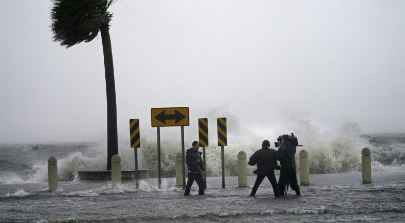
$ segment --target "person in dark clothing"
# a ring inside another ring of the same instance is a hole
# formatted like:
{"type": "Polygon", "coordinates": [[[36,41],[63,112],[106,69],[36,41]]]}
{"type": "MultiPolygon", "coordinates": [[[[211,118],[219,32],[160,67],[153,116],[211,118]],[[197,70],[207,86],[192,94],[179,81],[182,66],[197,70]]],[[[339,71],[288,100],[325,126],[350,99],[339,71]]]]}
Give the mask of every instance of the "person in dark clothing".
{"type": "Polygon", "coordinates": [[[296,172],[296,165],[295,160],[296,148],[298,145],[298,141],[292,132],[291,135],[283,135],[278,138],[279,145],[278,154],[278,158],[280,161],[281,168],[279,180],[278,185],[279,190],[281,195],[286,195],[286,189],[289,183],[291,188],[295,191],[297,195],[300,195],[300,190],[297,179],[296,172]]]}
{"type": "Polygon", "coordinates": [[[268,178],[272,186],[275,197],[279,197],[280,195],[279,190],[277,185],[277,181],[274,173],[274,169],[281,169],[277,164],[277,151],[269,148],[271,143],[267,140],[264,140],[262,144],[262,148],[255,152],[250,158],[248,164],[252,166],[257,164],[257,170],[253,173],[257,173],[257,177],[253,188],[252,189],[250,196],[255,196],[255,193],[265,177],[268,178]]]}
{"type": "Polygon", "coordinates": [[[188,172],[188,178],[186,186],[184,195],[187,196],[190,194],[190,190],[194,180],[196,181],[199,187],[199,195],[204,195],[205,183],[204,184],[203,174],[204,168],[203,163],[201,157],[201,152],[198,151],[199,147],[199,145],[198,141],[194,141],[192,144],[192,148],[188,149],[186,152],[186,161],[188,172]]]}

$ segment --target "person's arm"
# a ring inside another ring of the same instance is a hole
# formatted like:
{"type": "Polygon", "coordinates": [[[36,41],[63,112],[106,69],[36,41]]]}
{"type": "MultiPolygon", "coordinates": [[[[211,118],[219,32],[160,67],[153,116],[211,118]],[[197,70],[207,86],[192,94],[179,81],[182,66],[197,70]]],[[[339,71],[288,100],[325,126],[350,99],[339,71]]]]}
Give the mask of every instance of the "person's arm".
{"type": "Polygon", "coordinates": [[[273,154],[275,158],[274,163],[275,166],[274,169],[279,170],[281,170],[281,167],[278,165],[277,160],[281,160],[279,158],[278,151],[276,150],[274,150],[273,154]]]}
{"type": "Polygon", "coordinates": [[[205,171],[205,170],[202,157],[201,156],[201,151],[199,154],[200,161],[199,165],[201,170],[204,171],[205,171]]]}
{"type": "Polygon", "coordinates": [[[282,150],[280,146],[276,153],[276,160],[281,161],[282,157],[282,150]]]}
{"type": "Polygon", "coordinates": [[[276,150],[275,154],[276,160],[277,162],[277,160],[280,161],[280,158],[279,151],[276,150]]]}
{"type": "Polygon", "coordinates": [[[258,160],[257,150],[250,158],[248,164],[251,166],[253,166],[257,164],[258,160]]]}

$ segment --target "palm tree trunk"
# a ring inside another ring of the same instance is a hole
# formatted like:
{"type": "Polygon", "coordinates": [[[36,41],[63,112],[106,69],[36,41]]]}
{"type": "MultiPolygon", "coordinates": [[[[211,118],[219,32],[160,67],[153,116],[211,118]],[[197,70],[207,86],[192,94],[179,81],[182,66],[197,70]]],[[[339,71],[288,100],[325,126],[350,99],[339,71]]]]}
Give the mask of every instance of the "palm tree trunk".
{"type": "Polygon", "coordinates": [[[117,125],[117,117],[116,100],[115,85],[114,74],[113,59],[112,54],[111,43],[108,24],[102,24],[100,29],[101,33],[104,57],[105,75],[106,85],[107,107],[107,170],[111,170],[111,158],[114,154],[118,154],[118,148],[117,125]]]}

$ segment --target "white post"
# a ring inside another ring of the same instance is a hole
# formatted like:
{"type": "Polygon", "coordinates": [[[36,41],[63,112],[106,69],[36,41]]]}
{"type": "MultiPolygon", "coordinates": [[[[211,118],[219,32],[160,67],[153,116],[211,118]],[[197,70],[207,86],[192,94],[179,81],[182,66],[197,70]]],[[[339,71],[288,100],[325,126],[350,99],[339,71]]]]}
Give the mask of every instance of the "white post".
{"type": "Polygon", "coordinates": [[[238,160],[238,183],[239,187],[247,187],[247,156],[245,152],[244,151],[240,151],[237,156],[238,160]]]}
{"type": "Polygon", "coordinates": [[[300,172],[300,184],[304,186],[310,185],[309,184],[309,165],[308,152],[305,150],[301,150],[299,154],[300,160],[299,158],[300,172]]]}
{"type": "Polygon", "coordinates": [[[58,188],[58,178],[57,163],[57,159],[54,157],[50,157],[48,160],[48,179],[49,191],[52,192],[56,191],[58,188]]]}
{"type": "Polygon", "coordinates": [[[371,169],[371,153],[370,149],[366,148],[365,147],[362,151],[362,178],[363,184],[369,184],[372,182],[371,169]]]}
{"type": "Polygon", "coordinates": [[[178,153],[176,156],[176,187],[182,187],[183,182],[182,165],[182,161],[183,161],[182,157],[182,153],[178,153]]]}
{"type": "Polygon", "coordinates": [[[114,154],[111,159],[111,175],[112,185],[115,186],[121,183],[121,159],[118,154],[114,154]]]}

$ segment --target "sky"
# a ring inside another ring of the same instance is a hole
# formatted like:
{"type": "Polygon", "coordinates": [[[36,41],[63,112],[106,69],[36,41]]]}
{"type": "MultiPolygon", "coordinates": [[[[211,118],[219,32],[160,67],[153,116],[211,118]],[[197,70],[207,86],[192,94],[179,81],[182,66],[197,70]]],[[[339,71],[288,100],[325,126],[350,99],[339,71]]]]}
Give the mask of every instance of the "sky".
{"type": "MultiPolygon", "coordinates": [[[[120,144],[129,144],[128,118],[140,118],[141,136],[156,134],[150,123],[150,109],[162,107],[190,107],[190,127],[185,127],[188,140],[197,137],[197,118],[209,117],[210,135],[215,135],[216,117],[228,117],[229,132],[237,134],[260,134],[288,132],[309,125],[322,131],[336,131],[345,126],[355,126],[363,133],[405,133],[405,104],[403,99],[405,88],[405,1],[399,0],[288,0],[284,1],[258,0],[118,0],[109,8],[113,15],[110,30],[114,60],[120,144]]],[[[0,20],[3,24],[0,39],[0,143],[28,143],[102,141],[106,138],[106,106],[103,55],[100,35],[91,42],[67,48],[52,40],[50,12],[52,1],[3,0],[0,20]]],[[[180,133],[177,127],[163,130],[169,140],[180,133]]]]}

